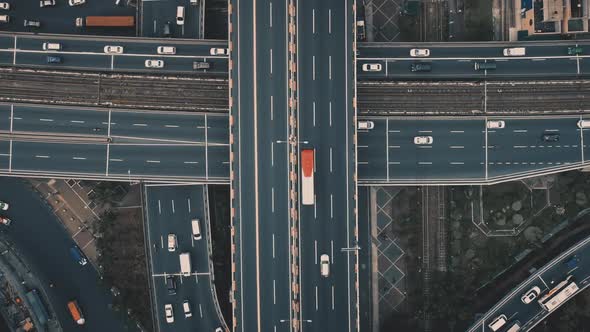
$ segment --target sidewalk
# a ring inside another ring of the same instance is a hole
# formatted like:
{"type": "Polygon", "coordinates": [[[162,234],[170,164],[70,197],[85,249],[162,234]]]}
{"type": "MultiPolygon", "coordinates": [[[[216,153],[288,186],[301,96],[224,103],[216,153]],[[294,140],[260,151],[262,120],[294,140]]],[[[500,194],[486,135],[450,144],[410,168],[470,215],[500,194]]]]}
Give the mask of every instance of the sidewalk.
{"type": "Polygon", "coordinates": [[[97,253],[95,240],[97,236],[96,232],[97,224],[100,220],[99,216],[106,210],[104,207],[97,207],[88,197],[88,193],[86,188],[82,186],[78,180],[44,179],[28,179],[31,183],[52,208],[54,213],[59,219],[67,231],[92,263],[96,266],[97,260],[97,253]]]}

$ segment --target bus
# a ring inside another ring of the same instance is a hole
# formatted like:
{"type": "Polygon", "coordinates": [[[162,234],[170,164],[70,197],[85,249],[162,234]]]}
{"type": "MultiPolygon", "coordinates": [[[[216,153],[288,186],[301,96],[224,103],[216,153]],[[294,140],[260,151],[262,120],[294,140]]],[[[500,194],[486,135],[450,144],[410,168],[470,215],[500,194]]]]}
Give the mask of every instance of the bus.
{"type": "Polygon", "coordinates": [[[74,321],[79,325],[84,325],[85,323],[85,319],[79,306],[76,300],[72,300],[67,303],[67,306],[70,313],[74,321]]]}
{"type": "Polygon", "coordinates": [[[301,156],[301,163],[302,167],[301,172],[301,187],[302,193],[301,193],[303,205],[314,205],[314,163],[315,151],[312,149],[302,149],[301,156]]]}
{"type": "Polygon", "coordinates": [[[561,282],[546,294],[538,300],[538,302],[542,308],[550,312],[556,309],[574,295],[575,295],[579,288],[575,282],[571,280],[572,276],[568,276],[565,280],[561,282]]]}

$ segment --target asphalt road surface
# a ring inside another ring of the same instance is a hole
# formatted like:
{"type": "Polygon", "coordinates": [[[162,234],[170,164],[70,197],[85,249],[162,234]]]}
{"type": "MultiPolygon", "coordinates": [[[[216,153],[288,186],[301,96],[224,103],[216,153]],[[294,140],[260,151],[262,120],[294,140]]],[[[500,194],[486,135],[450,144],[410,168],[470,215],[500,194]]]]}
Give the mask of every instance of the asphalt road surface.
{"type": "Polygon", "coordinates": [[[153,186],[148,185],[145,190],[146,194],[145,202],[147,219],[148,245],[150,251],[152,284],[154,288],[155,318],[160,331],[213,331],[217,328],[225,325],[219,309],[213,283],[212,261],[210,263],[211,245],[209,216],[205,190],[204,186],[153,186]],[[180,273],[179,253],[190,252],[192,273],[190,277],[183,277],[180,273]],[[194,217],[199,219],[202,233],[202,238],[198,240],[193,239],[191,221],[194,217]],[[175,295],[169,295],[166,285],[166,276],[174,276],[177,287],[175,295]],[[164,313],[164,304],[173,304],[174,322],[167,324],[164,313]],[[168,234],[176,234],[177,246],[172,252],[168,248],[168,234]],[[183,301],[188,301],[191,308],[192,317],[186,317],[183,311],[183,301]]]}
{"type": "MultiPolygon", "coordinates": [[[[5,178],[0,178],[0,184],[3,190],[2,200],[10,203],[10,209],[4,214],[12,220],[12,224],[5,230],[5,234],[18,252],[24,257],[32,272],[43,283],[51,305],[56,312],[57,316],[65,331],[124,331],[123,319],[111,310],[112,300],[109,290],[101,286],[98,274],[91,264],[82,266],[71,258],[69,250],[74,243],[59,222],[49,207],[30,187],[27,182],[17,179],[5,178]],[[72,319],[66,305],[71,299],[76,299],[82,308],[86,321],[85,326],[78,326],[72,319]],[[54,284],[53,288],[48,287],[50,283],[54,284]]],[[[132,324],[131,331],[136,330],[132,324]]]]}

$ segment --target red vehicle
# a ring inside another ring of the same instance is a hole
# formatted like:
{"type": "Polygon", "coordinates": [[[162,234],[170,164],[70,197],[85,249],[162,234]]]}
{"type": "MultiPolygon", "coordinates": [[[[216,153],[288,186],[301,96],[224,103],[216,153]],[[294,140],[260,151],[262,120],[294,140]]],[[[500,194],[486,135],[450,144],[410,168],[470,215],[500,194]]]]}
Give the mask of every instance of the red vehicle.
{"type": "Polygon", "coordinates": [[[79,27],[134,27],[135,25],[135,16],[87,16],[85,19],[81,17],[76,18],[76,26],[79,27]]]}
{"type": "Polygon", "coordinates": [[[303,149],[301,153],[301,190],[302,204],[307,205],[313,205],[315,200],[314,189],[314,171],[315,153],[314,149],[303,149]]]}
{"type": "Polygon", "coordinates": [[[72,300],[67,303],[67,306],[70,313],[73,319],[78,325],[82,325],[85,323],[85,319],[79,306],[76,300],[72,300]]]}

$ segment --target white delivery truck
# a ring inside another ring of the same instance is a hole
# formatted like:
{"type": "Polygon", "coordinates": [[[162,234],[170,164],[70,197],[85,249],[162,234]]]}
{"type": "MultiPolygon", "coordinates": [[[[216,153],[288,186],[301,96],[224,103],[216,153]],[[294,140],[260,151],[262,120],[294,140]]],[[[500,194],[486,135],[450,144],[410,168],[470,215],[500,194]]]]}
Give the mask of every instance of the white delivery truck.
{"type": "Polygon", "coordinates": [[[179,256],[180,262],[180,267],[182,276],[186,276],[187,277],[191,275],[191,262],[190,253],[186,252],[185,253],[181,253],[179,256]]]}

